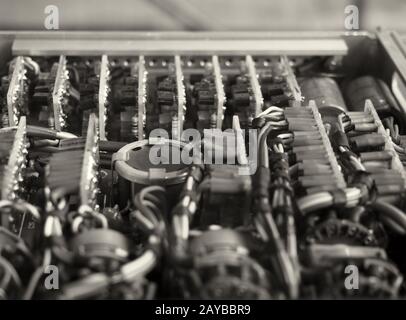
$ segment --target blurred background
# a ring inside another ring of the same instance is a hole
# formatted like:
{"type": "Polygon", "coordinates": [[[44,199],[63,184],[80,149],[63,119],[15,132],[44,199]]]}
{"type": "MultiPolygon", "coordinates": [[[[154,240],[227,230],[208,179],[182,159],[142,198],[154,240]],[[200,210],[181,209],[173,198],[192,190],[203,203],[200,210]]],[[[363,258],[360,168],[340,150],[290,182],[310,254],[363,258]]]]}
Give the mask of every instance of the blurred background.
{"type": "Polygon", "coordinates": [[[358,5],[360,17],[360,29],[375,29],[379,27],[386,29],[406,30],[405,18],[406,14],[406,0],[309,0],[305,1],[301,0],[68,0],[0,0],[0,30],[44,30],[45,7],[49,5],[56,5],[59,10],[59,26],[61,30],[224,30],[251,30],[344,30],[345,7],[350,4],[358,5]]]}

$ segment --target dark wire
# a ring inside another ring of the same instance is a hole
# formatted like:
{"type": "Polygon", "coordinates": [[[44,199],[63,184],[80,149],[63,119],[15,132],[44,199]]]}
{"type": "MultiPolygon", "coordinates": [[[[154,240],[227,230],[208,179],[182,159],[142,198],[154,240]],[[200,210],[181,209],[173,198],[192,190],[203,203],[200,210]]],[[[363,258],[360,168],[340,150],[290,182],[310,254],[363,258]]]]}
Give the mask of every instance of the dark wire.
{"type": "MultiPolygon", "coordinates": [[[[165,193],[165,188],[158,186],[151,186],[144,188],[138,193],[136,195],[134,199],[134,204],[136,208],[148,221],[154,225],[155,229],[159,229],[158,230],[164,226],[166,221],[165,220],[164,215],[166,211],[166,202],[164,197],[160,197],[159,194],[160,192],[163,196],[165,193]],[[158,195],[152,194],[154,192],[158,192],[158,195]]],[[[156,230],[150,230],[153,231],[158,231],[156,230]]]]}
{"type": "Polygon", "coordinates": [[[4,272],[3,276],[7,274],[13,279],[17,287],[20,288],[22,283],[21,279],[17,272],[11,263],[7,260],[1,256],[0,257],[0,266],[3,268],[4,272]]]}
{"type": "MultiPolygon", "coordinates": [[[[396,223],[400,227],[404,230],[406,231],[406,215],[403,211],[392,205],[388,203],[378,200],[371,204],[371,208],[376,211],[381,215],[386,217],[396,223]]],[[[388,221],[385,218],[384,220],[388,221]]]]}

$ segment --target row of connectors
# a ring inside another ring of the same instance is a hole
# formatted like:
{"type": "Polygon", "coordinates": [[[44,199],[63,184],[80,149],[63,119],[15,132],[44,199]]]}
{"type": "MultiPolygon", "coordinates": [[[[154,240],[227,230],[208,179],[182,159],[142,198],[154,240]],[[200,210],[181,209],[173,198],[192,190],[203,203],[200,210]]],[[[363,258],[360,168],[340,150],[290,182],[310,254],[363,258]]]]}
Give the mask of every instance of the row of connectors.
{"type": "MultiPolygon", "coordinates": [[[[345,268],[349,265],[356,267],[359,272],[359,277],[364,279],[362,287],[367,296],[373,292],[381,297],[398,297],[402,276],[386,250],[386,238],[382,237],[382,224],[377,215],[371,213],[369,205],[373,207],[376,199],[374,185],[378,192],[378,203],[393,202],[393,198],[398,198],[404,188],[404,171],[390,140],[371,102],[367,100],[364,112],[343,112],[338,117],[338,125],[329,125],[331,142],[334,146],[340,160],[340,164],[348,186],[347,190],[355,189],[354,195],[359,193],[355,202],[349,207],[349,192],[341,199],[340,192],[333,194],[333,200],[323,208],[328,210],[328,214],[319,214],[315,220],[307,219],[306,244],[306,249],[302,253],[301,260],[306,269],[318,270],[312,274],[313,280],[308,282],[316,283],[315,278],[325,278],[325,274],[329,274],[328,287],[329,295],[343,298],[359,296],[359,292],[351,290],[343,290],[345,268]],[[345,198],[347,208],[344,212],[338,204],[345,198]],[[380,270],[379,274],[372,275],[374,270],[380,270]],[[368,219],[364,218],[363,212],[368,214],[368,219]],[[373,283],[369,279],[376,277],[373,283]]],[[[312,284],[313,290],[321,292],[325,289],[312,284]]],[[[317,195],[312,200],[322,202],[321,196],[317,195]]],[[[303,206],[303,200],[298,204],[303,206]]],[[[377,209],[374,213],[380,213],[377,209]]]]}
{"type": "Polygon", "coordinates": [[[74,120],[70,119],[69,120],[70,131],[86,136],[88,122],[90,114],[94,113],[98,114],[99,100],[99,89],[101,81],[101,77],[102,61],[96,57],[84,59],[79,57],[69,59],[68,66],[72,72],[70,74],[70,81],[73,81],[78,89],[80,97],[80,104],[77,109],[77,117],[75,120],[79,123],[75,129],[71,125],[74,120]],[[78,130],[81,121],[81,129],[80,133],[74,130],[78,130]]]}
{"type": "MultiPolygon", "coordinates": [[[[183,129],[183,125],[185,120],[186,104],[186,95],[184,81],[184,76],[182,70],[181,61],[180,56],[176,55],[175,58],[175,63],[176,85],[176,89],[177,111],[177,124],[178,128],[174,130],[174,124],[172,124],[172,137],[177,140],[181,140],[181,137],[183,129]]],[[[175,126],[176,128],[176,123],[175,126]]]]}
{"type": "Polygon", "coordinates": [[[261,64],[257,63],[256,72],[258,75],[262,93],[264,100],[264,107],[266,108],[272,106],[284,107],[292,101],[301,101],[302,97],[300,88],[296,78],[288,60],[287,56],[282,56],[276,60],[261,64]]]}
{"type": "Polygon", "coordinates": [[[98,97],[98,110],[100,129],[100,140],[106,140],[106,130],[108,111],[107,107],[108,105],[108,97],[110,93],[111,89],[109,84],[110,80],[110,71],[109,66],[108,59],[107,55],[103,55],[101,60],[100,75],[98,97]]]}
{"type": "Polygon", "coordinates": [[[39,61],[40,66],[40,70],[36,79],[35,82],[30,101],[30,117],[26,118],[29,124],[34,123],[46,127],[54,129],[55,127],[55,119],[53,111],[53,89],[55,86],[55,81],[58,69],[58,60],[52,59],[39,61]],[[38,113],[36,117],[33,113],[36,109],[38,113]]]}
{"type": "Polygon", "coordinates": [[[89,206],[93,209],[95,209],[96,203],[96,196],[98,191],[97,187],[98,183],[98,178],[99,146],[99,130],[98,121],[95,115],[91,113],[89,120],[85,148],[83,156],[83,161],[80,184],[80,195],[81,205],[85,205],[89,206]]]}
{"type": "Polygon", "coordinates": [[[136,116],[137,126],[136,139],[141,140],[145,138],[144,130],[146,121],[146,113],[145,108],[146,100],[147,92],[146,94],[147,76],[148,72],[146,71],[145,64],[145,60],[143,56],[140,56],[139,60],[138,71],[138,104],[137,109],[138,115],[136,116]]]}
{"type": "Polygon", "coordinates": [[[254,62],[251,56],[246,56],[245,64],[241,68],[241,73],[237,77],[233,85],[231,86],[230,103],[232,107],[233,114],[239,117],[242,127],[246,128],[250,126],[253,119],[257,117],[263,109],[264,102],[256,71],[254,62]]]}
{"type": "Polygon", "coordinates": [[[297,179],[304,194],[311,194],[323,191],[332,191],[345,188],[346,184],[322,121],[321,117],[314,102],[310,102],[309,106],[301,107],[302,106],[289,107],[284,109],[284,114],[288,124],[288,129],[291,135],[291,141],[288,146],[290,148],[290,162],[297,165],[297,179]]]}
{"type": "Polygon", "coordinates": [[[390,137],[386,131],[371,101],[366,99],[365,108],[363,112],[347,112],[346,115],[340,117],[341,126],[347,134],[351,151],[357,154],[366,171],[370,173],[375,183],[379,197],[391,202],[397,202],[400,194],[405,190],[406,182],[406,174],[398,155],[394,148],[393,144],[390,137]]]}
{"type": "Polygon", "coordinates": [[[52,97],[54,120],[55,129],[59,131],[63,130],[65,128],[67,115],[65,110],[65,106],[68,94],[69,86],[69,73],[67,69],[67,63],[66,56],[61,55],[59,59],[58,67],[55,80],[52,97]]]}
{"type": "Polygon", "coordinates": [[[114,105],[115,110],[120,112],[120,140],[129,141],[141,140],[144,136],[144,129],[145,125],[144,121],[145,117],[145,103],[146,77],[145,64],[142,56],[137,60],[131,60],[127,66],[122,67],[123,72],[121,80],[114,81],[113,85],[114,105]]]}
{"type": "MultiPolygon", "coordinates": [[[[28,94],[29,80],[27,76],[27,72],[24,61],[24,57],[18,55],[12,63],[10,68],[12,71],[9,76],[2,80],[2,87],[6,87],[4,81],[8,81],[8,87],[6,103],[7,105],[7,118],[9,126],[14,126],[18,124],[20,117],[28,114],[28,94]]],[[[4,109],[4,116],[6,113],[4,109]]]]}
{"type": "MultiPolygon", "coordinates": [[[[108,128],[108,122],[120,123],[122,134],[126,136],[125,140],[142,140],[155,128],[168,128],[173,139],[181,140],[182,130],[190,127],[187,117],[188,113],[201,129],[210,128],[232,128],[232,115],[238,115],[243,128],[249,127],[252,120],[269,104],[285,107],[292,101],[301,101],[300,91],[286,56],[266,58],[248,56],[238,57],[213,56],[203,57],[182,57],[178,55],[169,57],[145,56],[120,58],[104,55],[100,58],[72,57],[62,55],[58,57],[35,58],[34,64],[30,57],[17,57],[14,62],[9,86],[6,82],[3,88],[7,87],[8,125],[15,125],[21,115],[26,115],[31,107],[35,108],[34,114],[28,120],[30,124],[46,125],[59,131],[68,130],[80,134],[80,125],[82,117],[86,118],[94,111],[99,117],[101,140],[117,140],[120,134],[115,133],[107,137],[108,131],[117,132],[117,124],[112,129],[108,128]],[[131,70],[131,77],[137,79],[136,83],[122,84],[125,88],[120,88],[118,94],[125,90],[124,94],[135,98],[125,109],[119,119],[107,119],[116,95],[111,92],[120,67],[131,70]],[[27,72],[31,70],[35,64],[35,78],[33,91],[33,107],[27,101],[31,93],[21,87],[27,88],[27,72]],[[172,83],[173,96],[170,101],[163,101],[164,105],[155,99],[160,94],[170,98],[165,88],[157,88],[168,81],[172,83]],[[201,98],[189,99],[189,94],[194,92],[201,98]],[[204,94],[211,101],[205,101],[204,94]],[[132,113],[130,122],[127,118],[132,113]],[[129,134],[126,126],[130,126],[129,134]],[[166,113],[166,109],[173,110],[166,113]]],[[[87,128],[82,126],[83,133],[87,128]]]]}
{"type": "Polygon", "coordinates": [[[186,98],[184,82],[184,77],[182,69],[180,57],[175,55],[174,59],[167,64],[163,64],[154,68],[150,68],[147,80],[147,84],[151,91],[148,92],[147,99],[146,116],[147,136],[153,129],[160,128],[167,130],[171,134],[171,138],[177,140],[181,139],[183,128],[183,124],[185,120],[186,102],[186,98]]]}
{"type": "Polygon", "coordinates": [[[26,118],[21,116],[17,129],[3,129],[0,133],[0,139],[1,169],[1,199],[8,200],[15,200],[17,197],[17,193],[21,188],[21,183],[23,180],[23,173],[26,166],[27,145],[26,134],[26,118]]]}
{"type": "Polygon", "coordinates": [[[197,120],[196,125],[197,129],[201,130],[209,128],[213,129],[217,128],[221,129],[224,118],[225,106],[226,96],[225,98],[224,86],[221,75],[219,61],[217,56],[213,56],[211,63],[206,65],[205,73],[199,81],[193,84],[192,93],[192,103],[196,108],[197,120]]]}
{"type": "Polygon", "coordinates": [[[100,67],[97,101],[97,109],[91,112],[98,114],[101,140],[128,141],[138,140],[144,136],[145,120],[145,106],[146,78],[145,61],[141,55],[138,59],[122,58],[114,58],[103,55],[101,60],[100,67]]]}
{"type": "Polygon", "coordinates": [[[98,120],[95,114],[91,114],[89,118],[87,134],[86,138],[75,138],[62,140],[59,146],[59,151],[53,154],[49,163],[49,173],[47,179],[53,198],[52,200],[58,205],[64,201],[69,195],[78,195],[80,200],[80,204],[88,206],[93,209],[96,207],[97,181],[97,172],[99,157],[99,153],[98,149],[99,143],[99,137],[98,120]],[[67,158],[69,162],[67,166],[67,158]]]}

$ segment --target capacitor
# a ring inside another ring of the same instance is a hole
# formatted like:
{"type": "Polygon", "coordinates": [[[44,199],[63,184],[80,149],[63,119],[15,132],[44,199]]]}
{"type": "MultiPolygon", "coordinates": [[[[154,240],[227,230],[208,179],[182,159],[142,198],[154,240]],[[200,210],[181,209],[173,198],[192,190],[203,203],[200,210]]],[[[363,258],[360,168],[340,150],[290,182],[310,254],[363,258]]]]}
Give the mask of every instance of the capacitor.
{"type": "Polygon", "coordinates": [[[185,144],[177,140],[172,140],[160,138],[151,138],[131,143],[126,145],[113,155],[113,159],[114,167],[119,176],[119,194],[120,204],[125,204],[128,198],[132,198],[144,187],[150,185],[158,185],[167,186],[167,192],[174,191],[172,199],[176,199],[176,193],[180,192],[183,182],[186,178],[188,170],[188,165],[182,162],[181,154],[185,144]]]}
{"type": "Polygon", "coordinates": [[[334,79],[326,77],[309,77],[311,78],[306,78],[300,81],[301,92],[305,99],[305,103],[308,104],[310,100],[314,100],[316,104],[319,109],[326,107],[332,107],[337,108],[343,111],[347,110],[345,102],[338,85],[334,79]]]}
{"type": "Polygon", "coordinates": [[[380,79],[372,76],[362,76],[351,81],[344,87],[344,94],[350,111],[364,111],[365,100],[369,98],[380,116],[385,115],[389,115],[393,109],[398,109],[398,107],[395,99],[386,83],[380,79]]]}
{"type": "Polygon", "coordinates": [[[347,110],[344,100],[337,83],[334,79],[326,77],[312,77],[303,79],[300,83],[302,95],[305,100],[305,104],[309,104],[310,100],[315,102],[322,117],[323,123],[327,125],[329,134],[334,131],[329,129],[335,127],[339,124],[338,116],[347,110]]]}

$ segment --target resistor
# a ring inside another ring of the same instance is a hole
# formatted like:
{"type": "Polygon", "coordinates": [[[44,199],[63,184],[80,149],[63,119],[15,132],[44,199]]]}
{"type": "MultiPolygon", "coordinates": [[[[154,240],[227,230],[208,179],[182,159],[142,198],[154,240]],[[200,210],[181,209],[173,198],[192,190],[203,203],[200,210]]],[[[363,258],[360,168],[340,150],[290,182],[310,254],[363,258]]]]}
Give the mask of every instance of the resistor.
{"type": "Polygon", "coordinates": [[[139,133],[138,126],[138,117],[136,114],[131,117],[131,133],[134,138],[140,140],[142,139],[142,137],[138,137],[139,133]]]}
{"type": "Polygon", "coordinates": [[[330,107],[336,108],[343,111],[346,111],[346,106],[340,90],[335,80],[331,78],[325,77],[310,77],[302,80],[300,84],[302,93],[305,99],[305,104],[308,104],[310,100],[314,100],[316,104],[319,109],[326,107],[330,107]]]}
{"type": "Polygon", "coordinates": [[[248,129],[252,129],[252,123],[254,119],[253,115],[249,115],[247,119],[248,123],[247,121],[246,128],[248,129]]]}
{"type": "Polygon", "coordinates": [[[212,113],[210,117],[210,127],[211,129],[215,129],[217,126],[217,115],[214,113],[212,113]]]}
{"type": "Polygon", "coordinates": [[[82,127],[81,131],[82,129],[82,136],[86,136],[88,125],[89,120],[90,112],[89,110],[85,110],[83,113],[82,127]]]}
{"type": "Polygon", "coordinates": [[[47,124],[50,129],[54,129],[55,128],[55,124],[54,117],[53,118],[52,114],[50,114],[48,115],[47,124]]]}
{"type": "Polygon", "coordinates": [[[175,113],[172,117],[171,126],[172,135],[172,139],[176,139],[178,136],[179,130],[178,117],[175,113]]]}
{"type": "Polygon", "coordinates": [[[3,112],[1,115],[1,123],[3,128],[4,128],[9,126],[9,119],[8,114],[7,112],[3,112]]]}
{"type": "Polygon", "coordinates": [[[398,109],[396,101],[390,90],[385,82],[378,78],[375,78],[371,76],[365,76],[354,79],[345,86],[345,96],[347,100],[350,111],[363,111],[365,106],[365,100],[370,99],[379,114],[390,113],[394,109],[398,109]]]}

